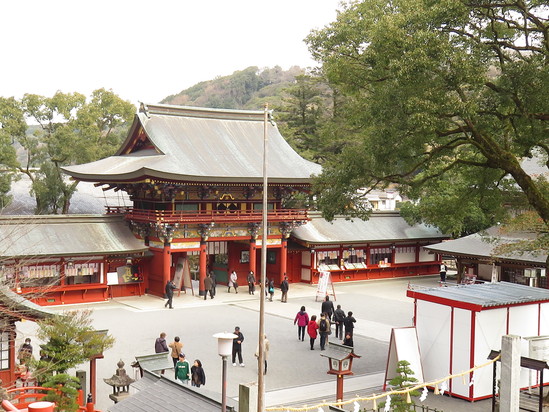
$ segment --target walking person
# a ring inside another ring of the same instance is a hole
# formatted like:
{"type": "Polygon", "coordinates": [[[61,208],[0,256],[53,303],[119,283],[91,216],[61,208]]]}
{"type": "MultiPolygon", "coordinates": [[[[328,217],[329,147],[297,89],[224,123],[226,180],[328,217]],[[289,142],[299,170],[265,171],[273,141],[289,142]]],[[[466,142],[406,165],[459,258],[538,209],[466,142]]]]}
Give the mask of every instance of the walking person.
{"type": "Polygon", "coordinates": [[[344,338],[343,331],[343,323],[346,316],[344,311],[341,309],[341,305],[338,304],[336,309],[334,312],[333,320],[335,324],[335,336],[341,340],[345,339],[344,338]]]}
{"type": "Polygon", "coordinates": [[[440,282],[445,282],[446,280],[447,267],[446,266],[444,263],[441,263],[440,268],[440,272],[439,270],[440,276],[440,282]]]}
{"type": "Polygon", "coordinates": [[[255,290],[255,286],[256,280],[253,271],[250,271],[247,277],[247,281],[250,295],[254,295],[255,290]]]}
{"type": "Polygon", "coordinates": [[[353,312],[349,311],[344,321],[345,333],[345,335],[350,334],[352,338],[353,335],[354,323],[356,323],[356,320],[353,316],[353,312]]]}
{"type": "MultiPolygon", "coordinates": [[[[263,346],[264,360],[264,374],[267,374],[267,369],[268,363],[267,361],[270,348],[270,344],[265,334],[264,336],[263,346]]],[[[254,355],[259,361],[259,343],[258,345],[254,355]]]]}
{"type": "Polygon", "coordinates": [[[179,360],[176,365],[175,373],[175,377],[176,381],[177,379],[184,383],[184,384],[188,384],[190,379],[190,365],[188,361],[186,360],[184,352],[179,355],[179,360]]]}
{"type": "Polygon", "coordinates": [[[165,303],[165,307],[169,306],[170,309],[173,309],[172,301],[173,301],[174,290],[176,289],[176,286],[174,282],[170,280],[168,280],[165,286],[165,293],[167,298],[167,302],[165,303]]]}
{"type": "Polygon", "coordinates": [[[332,318],[334,311],[334,306],[332,300],[331,302],[328,295],[326,295],[325,300],[322,302],[321,307],[321,313],[325,313],[326,314],[328,319],[332,319],[332,318]]]}
{"type": "Polygon", "coordinates": [[[316,339],[318,335],[317,331],[319,327],[317,322],[316,319],[317,319],[316,315],[312,315],[307,327],[307,332],[310,338],[310,349],[314,351],[314,344],[316,339]]]}
{"type": "MultiPolygon", "coordinates": [[[[162,332],[158,338],[156,338],[155,343],[155,353],[161,353],[168,352],[169,350],[166,341],[165,336],[166,338],[166,333],[162,332]]],[[[165,369],[161,369],[161,374],[165,373],[165,369]]]]}
{"type": "Polygon", "coordinates": [[[171,350],[171,356],[173,361],[174,367],[175,368],[177,363],[179,359],[179,355],[181,354],[183,346],[183,342],[182,344],[180,341],[179,335],[174,338],[174,342],[170,343],[168,346],[171,350]]]}
{"type": "Polygon", "coordinates": [[[282,293],[281,298],[281,302],[283,303],[287,303],[287,296],[289,288],[289,284],[287,278],[285,275],[280,287],[282,293]]]}
{"type": "Polygon", "coordinates": [[[168,352],[169,350],[166,341],[166,333],[162,332],[159,336],[155,341],[155,353],[159,353],[168,352]]]}
{"type": "Polygon", "coordinates": [[[233,337],[232,356],[232,360],[233,366],[236,366],[236,357],[238,356],[239,363],[242,368],[246,365],[243,363],[242,352],[242,343],[244,339],[244,337],[242,333],[241,334],[240,329],[237,325],[233,333],[237,335],[234,339],[233,337]]]}
{"type": "Polygon", "coordinates": [[[298,328],[298,340],[304,341],[305,329],[307,326],[309,322],[309,317],[306,311],[305,310],[305,306],[302,306],[300,310],[296,315],[295,319],[294,320],[294,324],[295,326],[297,322],[298,328]]]}
{"type": "Polygon", "coordinates": [[[200,387],[201,385],[205,385],[206,380],[204,370],[202,366],[202,364],[200,360],[196,359],[194,362],[193,366],[191,368],[191,385],[193,386],[200,387]]]}
{"type": "Polygon", "coordinates": [[[328,318],[326,313],[322,313],[319,322],[319,328],[318,330],[320,334],[320,348],[321,350],[325,350],[325,346],[328,340],[328,336],[331,331],[330,326],[330,322],[328,318]]]}
{"type": "Polygon", "coordinates": [[[274,291],[274,279],[271,279],[268,284],[269,301],[271,302],[273,301],[274,291]]]}
{"type": "Polygon", "coordinates": [[[210,298],[213,299],[214,297],[213,286],[213,282],[209,272],[204,280],[204,286],[205,290],[204,291],[204,300],[208,299],[207,298],[208,293],[210,294],[210,298]]]}
{"type": "Polygon", "coordinates": [[[214,271],[212,270],[210,270],[209,274],[212,281],[212,294],[213,292],[212,299],[216,294],[216,284],[217,286],[216,280],[216,276],[214,271]]]}
{"type": "Polygon", "coordinates": [[[231,286],[232,287],[233,287],[235,291],[235,293],[238,293],[238,277],[236,271],[233,270],[230,275],[228,286],[228,293],[230,293],[231,286]]]}

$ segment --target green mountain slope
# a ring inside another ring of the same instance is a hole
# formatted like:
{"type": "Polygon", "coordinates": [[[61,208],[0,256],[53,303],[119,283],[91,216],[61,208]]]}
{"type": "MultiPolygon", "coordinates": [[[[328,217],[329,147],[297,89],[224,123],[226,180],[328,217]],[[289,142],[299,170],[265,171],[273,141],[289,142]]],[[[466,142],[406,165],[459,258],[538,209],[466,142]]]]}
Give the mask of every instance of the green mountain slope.
{"type": "Polygon", "coordinates": [[[160,102],[164,104],[219,108],[260,110],[266,102],[272,106],[280,106],[282,98],[282,90],[294,83],[296,77],[305,71],[296,65],[285,71],[280,67],[258,69],[255,65],[241,71],[237,71],[230,75],[199,83],[179,93],[167,97],[160,102]]]}

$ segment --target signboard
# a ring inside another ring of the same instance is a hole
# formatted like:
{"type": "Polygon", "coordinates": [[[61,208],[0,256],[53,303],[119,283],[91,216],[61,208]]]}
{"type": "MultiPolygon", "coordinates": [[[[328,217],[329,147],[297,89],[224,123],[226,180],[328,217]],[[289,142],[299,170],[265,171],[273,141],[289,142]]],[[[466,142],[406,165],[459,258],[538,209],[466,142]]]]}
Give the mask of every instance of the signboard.
{"type": "Polygon", "coordinates": [[[180,257],[177,261],[173,281],[177,289],[182,290],[186,293],[186,288],[190,288],[194,296],[194,291],[192,285],[191,279],[190,266],[187,257],[180,257]]]}
{"type": "Polygon", "coordinates": [[[326,271],[320,271],[319,274],[319,278],[315,300],[316,302],[320,296],[323,301],[327,295],[331,295],[335,298],[335,292],[330,272],[326,271]]]}
{"type": "Polygon", "coordinates": [[[388,382],[397,376],[397,365],[399,361],[404,360],[410,363],[409,367],[414,373],[414,377],[420,382],[424,382],[424,379],[416,330],[416,327],[405,327],[401,328],[393,328],[391,334],[387,364],[383,389],[385,391],[388,382]]]}
{"type": "Polygon", "coordinates": [[[117,267],[117,277],[118,282],[113,284],[115,284],[137,283],[143,281],[139,273],[137,265],[126,265],[124,266],[117,267]]]}
{"type": "Polygon", "coordinates": [[[527,340],[529,345],[529,357],[533,359],[544,361],[549,361],[549,336],[537,336],[533,337],[526,337],[525,340],[527,340]]]}

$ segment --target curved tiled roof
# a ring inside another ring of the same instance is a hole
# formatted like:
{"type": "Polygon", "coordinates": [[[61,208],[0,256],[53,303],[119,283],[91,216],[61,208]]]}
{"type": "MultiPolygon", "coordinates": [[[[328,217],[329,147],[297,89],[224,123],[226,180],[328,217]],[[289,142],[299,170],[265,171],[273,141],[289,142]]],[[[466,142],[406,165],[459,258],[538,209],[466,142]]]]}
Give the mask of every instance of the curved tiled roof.
{"type": "Polygon", "coordinates": [[[313,244],[353,243],[402,241],[411,240],[425,240],[429,239],[437,241],[448,237],[434,227],[425,225],[410,225],[402,218],[398,212],[373,212],[368,220],[357,219],[337,218],[330,222],[322,218],[319,213],[312,212],[308,215],[313,219],[304,225],[293,230],[292,236],[302,242],[313,244]]]}
{"type": "Polygon", "coordinates": [[[289,146],[273,123],[264,121],[264,111],[224,110],[161,105],[144,106],[136,116],[127,140],[122,146],[117,155],[82,165],[64,167],[64,171],[78,180],[91,181],[127,181],[143,179],[148,177],[166,180],[208,182],[208,181],[249,183],[262,181],[263,171],[263,151],[265,126],[267,134],[267,173],[270,183],[309,183],[312,175],[321,173],[320,166],[303,158],[289,146]],[[139,149],[135,142],[135,135],[143,130],[150,144],[144,149],[139,149]]]}
{"type": "Polygon", "coordinates": [[[42,215],[38,216],[0,216],[0,237],[4,246],[0,251],[0,257],[7,258],[53,256],[82,256],[123,254],[144,252],[149,249],[139,239],[135,238],[123,216],[63,215],[42,215]]]}
{"type": "Polygon", "coordinates": [[[533,233],[513,233],[507,234],[501,231],[501,227],[495,226],[481,233],[477,233],[453,240],[449,240],[441,243],[427,246],[426,248],[440,254],[454,256],[468,257],[486,260],[500,261],[513,261],[517,263],[532,264],[539,266],[544,266],[547,258],[547,253],[543,254],[534,254],[530,252],[519,253],[519,252],[504,254],[494,252],[499,244],[514,242],[534,237],[533,233]]]}

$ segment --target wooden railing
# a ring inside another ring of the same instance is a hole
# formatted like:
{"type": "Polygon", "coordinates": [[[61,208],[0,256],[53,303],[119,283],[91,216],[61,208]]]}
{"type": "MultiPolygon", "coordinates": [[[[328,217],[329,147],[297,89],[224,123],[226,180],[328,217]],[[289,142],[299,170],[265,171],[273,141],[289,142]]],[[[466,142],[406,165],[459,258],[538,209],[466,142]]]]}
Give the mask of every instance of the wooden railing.
{"type": "MultiPolygon", "coordinates": [[[[208,211],[166,211],[156,210],[136,209],[129,207],[112,207],[108,206],[106,210],[107,214],[124,214],[126,219],[141,222],[152,222],[190,224],[206,224],[211,222],[218,223],[243,222],[261,222],[262,218],[262,211],[244,211],[240,210],[208,211]]],[[[269,210],[267,219],[271,222],[277,222],[303,220],[308,220],[307,209],[280,209],[278,210],[269,210]]]]}
{"type": "MultiPolygon", "coordinates": [[[[2,404],[2,409],[9,411],[9,410],[16,411],[27,408],[30,403],[36,402],[41,400],[46,396],[49,391],[55,390],[56,389],[36,386],[25,386],[21,387],[13,388],[7,390],[12,399],[2,404]],[[15,409],[6,409],[14,406],[15,409]]],[[[85,406],[79,406],[79,412],[101,412],[94,408],[93,404],[89,404],[85,406]]],[[[78,404],[83,405],[83,395],[82,390],[78,390],[78,404]]]]}

